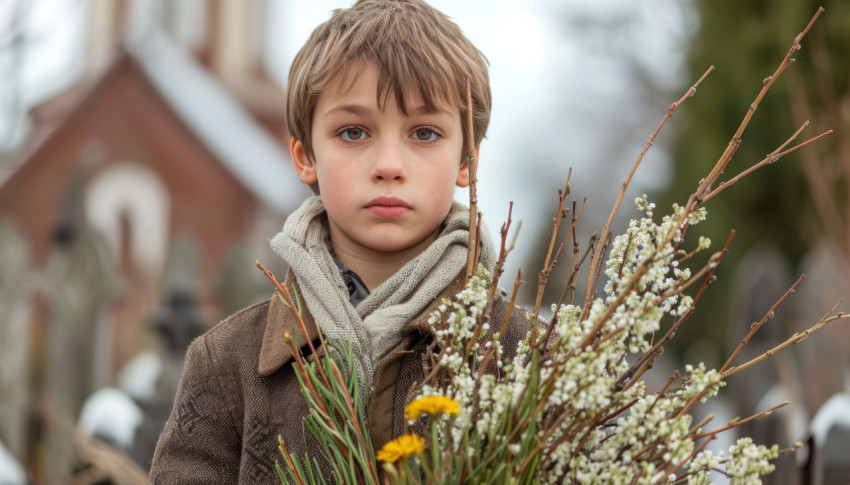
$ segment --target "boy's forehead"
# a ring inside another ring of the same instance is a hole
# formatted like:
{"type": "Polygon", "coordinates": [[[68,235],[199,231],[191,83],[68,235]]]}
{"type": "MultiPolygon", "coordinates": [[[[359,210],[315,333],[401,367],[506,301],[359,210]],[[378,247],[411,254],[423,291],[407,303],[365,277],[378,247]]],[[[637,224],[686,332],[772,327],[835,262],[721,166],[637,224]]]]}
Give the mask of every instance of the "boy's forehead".
{"type": "MultiPolygon", "coordinates": [[[[372,63],[353,63],[342,68],[337,74],[332,77],[320,94],[317,104],[324,105],[348,104],[351,100],[362,105],[371,105],[375,103],[382,112],[391,102],[393,105],[404,104],[397,107],[408,115],[428,113],[441,113],[450,114],[459,113],[461,107],[453,101],[450,89],[441,90],[430,97],[430,105],[426,101],[427,97],[422,86],[417,85],[413,79],[404,82],[403,93],[396,93],[394,79],[381,80],[378,71],[372,63]]],[[[330,105],[325,107],[333,109],[330,105]]]]}

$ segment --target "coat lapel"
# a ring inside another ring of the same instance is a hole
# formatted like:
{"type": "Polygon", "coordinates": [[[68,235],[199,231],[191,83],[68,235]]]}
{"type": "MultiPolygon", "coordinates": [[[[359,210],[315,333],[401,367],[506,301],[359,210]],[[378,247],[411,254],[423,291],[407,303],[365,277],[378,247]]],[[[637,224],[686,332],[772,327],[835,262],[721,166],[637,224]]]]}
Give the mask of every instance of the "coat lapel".
{"type": "MultiPolygon", "coordinates": [[[[285,340],[285,334],[296,336],[299,344],[305,346],[307,342],[304,337],[304,333],[298,321],[298,314],[286,302],[284,298],[276,291],[270,302],[266,325],[259,356],[258,374],[265,376],[274,373],[293,358],[292,350],[285,340]]],[[[319,334],[315,322],[306,307],[302,303],[302,318],[306,327],[310,341],[318,340],[319,334]]],[[[286,280],[283,284],[284,288],[291,288],[294,282],[294,275],[289,271],[286,280]]],[[[296,294],[300,291],[295,282],[296,294]]],[[[294,300],[297,295],[291,294],[294,300]]]]}

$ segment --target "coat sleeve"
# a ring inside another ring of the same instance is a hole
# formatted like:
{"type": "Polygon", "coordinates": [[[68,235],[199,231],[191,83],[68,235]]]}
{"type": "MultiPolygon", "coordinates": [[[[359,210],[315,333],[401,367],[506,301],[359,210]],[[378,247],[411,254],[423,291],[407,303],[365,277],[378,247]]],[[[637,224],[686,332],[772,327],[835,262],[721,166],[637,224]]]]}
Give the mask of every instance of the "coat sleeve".
{"type": "Polygon", "coordinates": [[[170,416],[159,438],[151,466],[150,483],[155,484],[188,483],[237,483],[239,474],[241,450],[241,435],[236,424],[235,404],[233,400],[235,389],[228,389],[227,380],[222,378],[212,352],[210,338],[206,335],[195,340],[187,351],[183,371],[170,416]]]}

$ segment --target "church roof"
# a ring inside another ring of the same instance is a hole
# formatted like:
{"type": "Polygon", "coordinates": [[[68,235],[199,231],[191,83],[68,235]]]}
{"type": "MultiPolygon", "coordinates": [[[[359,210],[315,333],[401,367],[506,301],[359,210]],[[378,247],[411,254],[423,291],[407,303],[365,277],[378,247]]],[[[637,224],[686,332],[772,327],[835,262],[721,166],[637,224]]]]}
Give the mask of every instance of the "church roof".
{"type": "Polygon", "coordinates": [[[127,50],[138,63],[148,78],[187,126],[194,132],[240,181],[269,206],[281,212],[291,212],[301,201],[305,194],[304,188],[289,168],[290,160],[280,147],[258,122],[240,105],[218,80],[197,63],[188,53],[174,44],[165,34],[155,31],[127,50]]]}

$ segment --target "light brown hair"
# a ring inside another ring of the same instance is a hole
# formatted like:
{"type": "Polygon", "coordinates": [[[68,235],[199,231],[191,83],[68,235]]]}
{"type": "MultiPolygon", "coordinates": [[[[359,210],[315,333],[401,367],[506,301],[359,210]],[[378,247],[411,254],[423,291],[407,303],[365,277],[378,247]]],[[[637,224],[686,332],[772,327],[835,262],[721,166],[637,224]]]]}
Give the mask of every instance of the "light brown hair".
{"type": "Polygon", "coordinates": [[[360,0],[351,8],[334,10],[330,19],[316,28],[294,59],[289,74],[287,90],[287,125],[292,136],[301,142],[310,161],[314,161],[311,133],[312,116],[320,95],[339,75],[345,76],[340,85],[353,84],[357,66],[373,64],[378,74],[377,100],[382,109],[391,94],[405,116],[408,108],[404,98],[405,89],[412,87],[419,90],[427,110],[435,110],[437,102],[444,102],[460,110],[464,143],[462,161],[466,162],[468,141],[466,95],[466,79],[470,78],[473,112],[474,146],[478,146],[485,134],[490,118],[491,96],[486,58],[464,35],[459,27],[446,15],[420,0],[360,0]]]}

